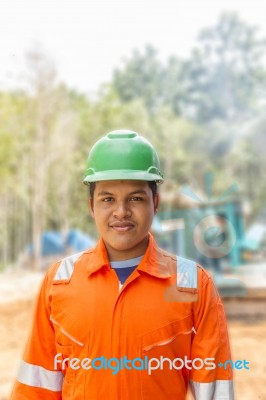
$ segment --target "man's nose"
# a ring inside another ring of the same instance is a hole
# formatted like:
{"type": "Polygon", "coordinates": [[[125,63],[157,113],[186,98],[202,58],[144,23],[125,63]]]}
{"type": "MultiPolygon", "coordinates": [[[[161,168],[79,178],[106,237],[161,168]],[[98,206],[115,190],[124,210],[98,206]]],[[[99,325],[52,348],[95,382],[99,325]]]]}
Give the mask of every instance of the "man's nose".
{"type": "Polygon", "coordinates": [[[116,206],[113,212],[113,215],[118,218],[123,218],[132,216],[131,215],[131,211],[129,203],[126,201],[121,201],[116,203],[116,206]]]}

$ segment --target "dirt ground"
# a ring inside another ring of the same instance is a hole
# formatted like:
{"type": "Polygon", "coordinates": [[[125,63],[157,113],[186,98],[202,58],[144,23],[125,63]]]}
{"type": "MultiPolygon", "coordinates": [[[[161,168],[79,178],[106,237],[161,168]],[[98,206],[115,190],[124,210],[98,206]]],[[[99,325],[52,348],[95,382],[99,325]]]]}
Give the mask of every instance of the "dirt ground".
{"type": "MultiPolygon", "coordinates": [[[[16,291],[13,297],[0,296],[0,372],[0,400],[7,400],[17,371],[19,362],[28,334],[30,325],[32,320],[33,300],[41,277],[39,276],[35,279],[31,278],[31,286],[24,285],[20,291],[16,291]]],[[[249,362],[250,369],[235,370],[235,395],[236,400],[266,400],[266,391],[265,387],[266,377],[266,320],[256,320],[251,321],[243,320],[229,320],[229,331],[231,342],[233,360],[245,360],[249,362]]],[[[3,293],[3,286],[0,279],[0,293],[3,293]]]]}

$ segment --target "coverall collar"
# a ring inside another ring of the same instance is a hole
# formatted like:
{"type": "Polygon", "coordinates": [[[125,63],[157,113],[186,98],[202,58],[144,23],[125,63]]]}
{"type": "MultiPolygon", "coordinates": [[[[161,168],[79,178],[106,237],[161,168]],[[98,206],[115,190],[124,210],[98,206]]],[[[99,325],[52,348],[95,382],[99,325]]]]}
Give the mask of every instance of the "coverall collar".
{"type": "MultiPolygon", "coordinates": [[[[171,274],[160,250],[157,246],[156,242],[153,237],[151,233],[149,233],[149,243],[143,258],[136,270],[140,273],[141,271],[149,274],[156,277],[163,279],[170,278],[171,274]]],[[[94,273],[102,268],[111,268],[109,260],[108,255],[104,242],[101,237],[93,250],[93,262],[87,267],[88,275],[94,273]]]]}

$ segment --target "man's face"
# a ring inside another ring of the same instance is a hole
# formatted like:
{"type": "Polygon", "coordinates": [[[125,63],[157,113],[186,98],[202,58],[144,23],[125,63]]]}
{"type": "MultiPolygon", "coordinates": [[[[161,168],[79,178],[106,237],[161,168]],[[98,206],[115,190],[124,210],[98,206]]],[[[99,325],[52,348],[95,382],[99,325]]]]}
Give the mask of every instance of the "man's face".
{"type": "Polygon", "coordinates": [[[93,203],[91,199],[90,205],[93,218],[94,217],[97,228],[103,239],[107,249],[110,260],[114,260],[118,261],[137,257],[145,253],[148,242],[148,234],[154,215],[157,211],[159,200],[158,193],[153,200],[153,195],[148,183],[143,181],[122,180],[118,181],[112,181],[96,182],[93,203]]]}

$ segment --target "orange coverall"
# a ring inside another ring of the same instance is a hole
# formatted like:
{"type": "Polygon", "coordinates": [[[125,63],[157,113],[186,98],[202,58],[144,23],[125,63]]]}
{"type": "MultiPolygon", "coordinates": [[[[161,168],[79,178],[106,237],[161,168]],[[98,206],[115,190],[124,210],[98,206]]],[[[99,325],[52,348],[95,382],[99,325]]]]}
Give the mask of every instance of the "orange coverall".
{"type": "Polygon", "coordinates": [[[149,244],[142,261],[120,289],[116,273],[110,266],[105,246],[101,238],[94,249],[66,258],[52,266],[48,271],[42,285],[36,307],[33,326],[17,379],[10,400],[166,400],[185,400],[189,383],[196,400],[233,400],[232,370],[228,367],[222,369],[216,365],[231,358],[225,316],[222,303],[210,276],[204,269],[192,262],[172,255],[158,248],[151,234],[149,244]],[[102,357],[112,360],[112,365],[117,365],[117,360],[135,360],[135,368],[126,363],[116,372],[105,364],[102,357]],[[202,360],[214,360],[215,368],[202,368],[202,360]],[[195,360],[195,365],[182,368],[182,360],[195,360]],[[149,360],[154,368],[150,371],[143,367],[143,360],[149,360]],[[88,368],[89,362],[96,358],[94,368],[88,368]],[[159,368],[156,360],[163,360],[163,369],[159,368]],[[85,361],[85,367],[79,368],[81,360],[85,361]],[[176,359],[175,368],[170,363],[176,359]]]}

